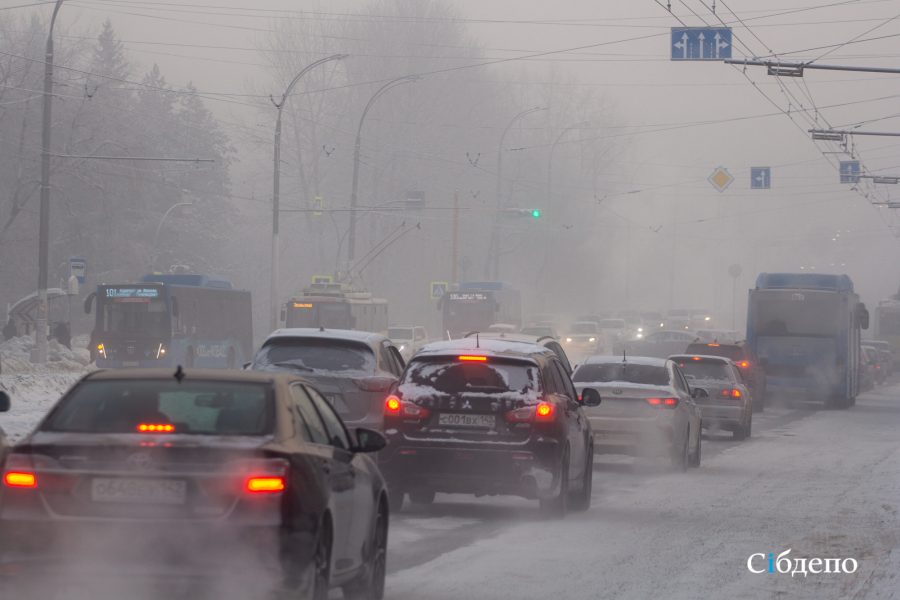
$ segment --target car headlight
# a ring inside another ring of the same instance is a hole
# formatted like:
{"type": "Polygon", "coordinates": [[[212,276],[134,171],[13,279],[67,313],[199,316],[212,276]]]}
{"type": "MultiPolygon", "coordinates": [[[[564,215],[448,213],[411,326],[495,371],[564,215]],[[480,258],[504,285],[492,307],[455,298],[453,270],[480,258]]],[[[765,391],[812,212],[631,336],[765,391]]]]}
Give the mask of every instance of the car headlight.
{"type": "Polygon", "coordinates": [[[97,351],[99,355],[106,359],[107,357],[105,346],[102,342],[97,345],[97,351]]]}
{"type": "Polygon", "coordinates": [[[405,350],[406,346],[404,345],[400,345],[398,349],[401,352],[405,350]]]}
{"type": "Polygon", "coordinates": [[[570,343],[574,340],[570,337],[566,337],[565,339],[567,343],[570,343]]]}
{"type": "Polygon", "coordinates": [[[644,331],[643,328],[644,327],[640,327],[637,329],[638,333],[642,333],[644,331]]]}
{"type": "Polygon", "coordinates": [[[160,343],[158,347],[157,352],[156,359],[166,358],[165,357],[167,353],[167,349],[165,348],[164,344],[160,343]]]}
{"type": "Polygon", "coordinates": [[[636,337],[637,339],[641,339],[643,338],[643,334],[642,333],[638,333],[636,337]]]}
{"type": "Polygon", "coordinates": [[[589,342],[593,342],[592,343],[596,341],[596,338],[594,337],[590,337],[589,340],[589,342]]]}

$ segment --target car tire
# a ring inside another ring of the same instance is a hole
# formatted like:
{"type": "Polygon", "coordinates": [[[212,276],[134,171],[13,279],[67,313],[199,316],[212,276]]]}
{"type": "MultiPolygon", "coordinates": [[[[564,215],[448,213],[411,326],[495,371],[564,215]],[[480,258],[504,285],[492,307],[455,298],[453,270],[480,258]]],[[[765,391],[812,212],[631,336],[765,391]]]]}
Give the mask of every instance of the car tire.
{"type": "Polygon", "coordinates": [[[325,521],[317,538],[311,566],[312,573],[310,594],[300,596],[311,600],[327,600],[330,592],[330,564],[332,549],[332,540],[330,523],[325,521]]]}
{"type": "Polygon", "coordinates": [[[673,453],[672,464],[677,471],[686,472],[689,464],[690,431],[689,426],[687,432],[686,432],[684,441],[679,452],[673,453]]]}
{"type": "Polygon", "coordinates": [[[390,511],[396,514],[401,512],[404,504],[405,492],[402,488],[395,486],[394,487],[388,486],[388,503],[390,511]]]}
{"type": "Polygon", "coordinates": [[[696,468],[700,466],[702,457],[702,422],[699,430],[701,433],[698,433],[697,440],[696,450],[692,453],[690,457],[689,466],[696,468]]]}
{"type": "Polygon", "coordinates": [[[586,511],[591,507],[592,495],[593,466],[594,456],[593,447],[591,444],[588,449],[585,468],[582,480],[582,488],[572,496],[570,497],[569,506],[573,512],[581,512],[586,511]]]}
{"type": "Polygon", "coordinates": [[[569,449],[566,447],[560,466],[560,471],[559,488],[557,494],[553,497],[540,499],[540,506],[541,511],[546,517],[564,518],[568,510],[569,482],[568,480],[569,470],[569,449]]]}
{"type": "Polygon", "coordinates": [[[739,424],[733,431],[733,439],[737,441],[743,441],[748,437],[747,426],[746,424],[739,424]]]}
{"type": "Polygon", "coordinates": [[[429,505],[433,504],[436,494],[435,490],[431,489],[418,489],[409,491],[409,496],[412,503],[418,505],[429,505]]]}
{"type": "Polygon", "coordinates": [[[372,541],[372,553],[366,566],[365,573],[342,588],[345,600],[382,600],[384,596],[386,573],[386,564],[388,525],[388,508],[383,500],[379,506],[372,541]]]}

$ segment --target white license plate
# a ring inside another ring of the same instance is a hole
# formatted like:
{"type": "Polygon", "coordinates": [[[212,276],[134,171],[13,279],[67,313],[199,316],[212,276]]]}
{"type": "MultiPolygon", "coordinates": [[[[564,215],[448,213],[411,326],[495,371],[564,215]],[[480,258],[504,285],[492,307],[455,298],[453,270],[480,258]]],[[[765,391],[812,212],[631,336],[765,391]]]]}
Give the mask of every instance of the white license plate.
{"type": "Polygon", "coordinates": [[[117,503],[164,504],[172,505],[185,504],[187,495],[187,486],[184,480],[150,479],[120,478],[96,478],[92,480],[91,497],[94,502],[117,503]]]}
{"type": "Polygon", "coordinates": [[[444,413],[439,415],[439,425],[461,427],[484,428],[494,428],[496,424],[496,415],[490,415],[462,414],[454,413],[444,413]]]}

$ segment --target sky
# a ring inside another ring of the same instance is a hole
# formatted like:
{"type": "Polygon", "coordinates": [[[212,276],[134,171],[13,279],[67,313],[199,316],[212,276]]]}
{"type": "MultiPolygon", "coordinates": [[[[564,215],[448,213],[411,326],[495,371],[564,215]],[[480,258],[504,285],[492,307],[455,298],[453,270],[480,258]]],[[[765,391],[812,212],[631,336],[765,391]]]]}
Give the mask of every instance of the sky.
{"type": "MultiPolygon", "coordinates": [[[[834,144],[811,141],[809,127],[844,127],[872,131],[900,131],[900,75],[808,70],[803,78],[770,78],[763,67],[736,67],[717,62],[674,62],[669,59],[671,26],[734,25],[734,58],[775,55],[785,60],[813,60],[821,64],[897,67],[900,54],[900,0],[783,0],[675,1],[667,11],[666,1],[644,0],[452,0],[488,58],[516,60],[488,66],[493,80],[515,82],[525,68],[531,74],[564,72],[569,84],[597,89],[614,114],[613,125],[599,134],[619,140],[596,206],[609,215],[610,229],[599,233],[621,257],[624,293],[641,287],[640,272],[666,262],[684,264],[713,252],[713,271],[723,276],[734,263],[743,267],[738,287],[749,287],[756,272],[768,269],[850,271],[870,305],[896,291],[900,282],[897,264],[900,221],[891,209],[870,205],[898,198],[898,186],[864,184],[862,194],[838,182],[837,160],[849,158],[834,144]],[[750,190],[750,167],[772,167],[770,190],[750,190]],[[720,166],[736,178],[725,192],[716,191],[706,179],[720,166]],[[677,231],[679,239],[669,249],[659,233],[677,231]],[[550,51],[559,52],[535,58],[520,58],[550,51]]],[[[340,18],[366,4],[358,1],[258,0],[251,5],[233,0],[66,0],[59,20],[72,35],[94,35],[103,19],[110,18],[133,59],[146,68],[157,61],[173,86],[193,82],[202,92],[223,99],[208,104],[227,123],[247,124],[267,136],[271,126],[256,109],[243,105],[276,90],[258,52],[277,18],[340,18]]],[[[854,151],[869,174],[900,175],[900,140],[891,137],[853,136],[854,151]]],[[[25,0],[1,0],[0,9],[50,11],[51,5],[13,9],[25,0]]],[[[726,302],[730,290],[720,285],[715,290],[717,305],[726,302]]]]}

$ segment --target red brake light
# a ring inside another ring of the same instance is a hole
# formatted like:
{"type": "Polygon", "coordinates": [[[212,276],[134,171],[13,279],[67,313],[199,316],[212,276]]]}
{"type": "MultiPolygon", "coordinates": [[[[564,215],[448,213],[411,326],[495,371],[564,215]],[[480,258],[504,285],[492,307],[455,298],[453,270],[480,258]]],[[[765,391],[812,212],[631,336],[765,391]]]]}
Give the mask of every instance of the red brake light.
{"type": "Polygon", "coordinates": [[[385,408],[384,412],[385,416],[398,417],[422,420],[426,419],[430,413],[427,409],[412,402],[401,400],[398,396],[390,395],[385,402],[385,408]]]}
{"type": "Polygon", "coordinates": [[[29,488],[33,489],[37,488],[37,482],[36,475],[32,472],[9,471],[4,474],[4,482],[6,486],[16,488],[29,488]]]}
{"type": "Polygon", "coordinates": [[[173,424],[155,424],[141,423],[136,428],[138,432],[145,433],[172,433],[176,430],[173,424]]]}
{"type": "Polygon", "coordinates": [[[741,398],[742,394],[739,389],[733,388],[735,389],[722,389],[721,395],[724,397],[741,398]]]}
{"type": "Polygon", "coordinates": [[[468,362],[487,362],[487,356],[471,355],[462,355],[457,357],[459,361],[468,362]]]}
{"type": "Polygon", "coordinates": [[[245,491],[252,493],[279,493],[284,491],[286,487],[286,483],[284,477],[276,476],[265,476],[263,477],[251,477],[246,480],[245,491]]]}
{"type": "Polygon", "coordinates": [[[706,345],[709,347],[720,347],[720,344],[716,343],[710,343],[706,345]]]}
{"type": "Polygon", "coordinates": [[[701,357],[697,356],[695,356],[691,358],[693,359],[691,360],[696,361],[700,361],[702,360],[701,357]]]}
{"type": "Polygon", "coordinates": [[[546,402],[540,402],[535,409],[535,413],[536,421],[552,421],[555,415],[554,405],[546,402]]]}
{"type": "Polygon", "coordinates": [[[648,398],[646,401],[652,406],[656,407],[673,408],[678,405],[678,398],[648,398]]]}
{"type": "Polygon", "coordinates": [[[394,415],[399,415],[401,406],[401,400],[395,396],[392,395],[387,398],[385,404],[385,414],[394,415]]]}
{"type": "Polygon", "coordinates": [[[749,368],[750,364],[749,362],[745,360],[738,363],[738,367],[744,369],[749,368]]]}
{"type": "Polygon", "coordinates": [[[553,422],[556,417],[556,408],[554,404],[542,401],[537,404],[509,411],[505,415],[505,420],[510,423],[553,422]]]}

